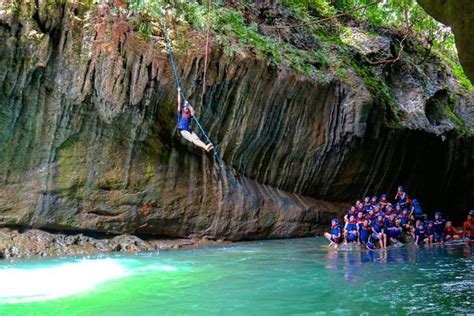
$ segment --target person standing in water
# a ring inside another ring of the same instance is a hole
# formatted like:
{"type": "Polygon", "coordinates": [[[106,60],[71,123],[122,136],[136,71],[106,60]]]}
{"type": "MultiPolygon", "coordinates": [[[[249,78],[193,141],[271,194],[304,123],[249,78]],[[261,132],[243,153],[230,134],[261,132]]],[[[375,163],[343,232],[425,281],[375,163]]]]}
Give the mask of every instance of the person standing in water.
{"type": "Polygon", "coordinates": [[[187,100],[182,100],[181,95],[181,91],[178,86],[178,106],[177,110],[178,116],[178,120],[177,127],[178,131],[182,137],[196,146],[201,148],[209,152],[213,149],[212,143],[206,144],[200,139],[198,135],[193,132],[191,124],[192,122],[192,118],[195,114],[194,110],[191,105],[187,100]]]}

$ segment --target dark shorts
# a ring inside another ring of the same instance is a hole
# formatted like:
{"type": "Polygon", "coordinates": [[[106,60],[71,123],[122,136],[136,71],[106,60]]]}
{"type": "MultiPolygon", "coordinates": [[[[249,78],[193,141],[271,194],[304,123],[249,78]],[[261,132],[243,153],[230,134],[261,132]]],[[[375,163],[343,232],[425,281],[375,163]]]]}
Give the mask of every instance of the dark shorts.
{"type": "Polygon", "coordinates": [[[398,237],[401,233],[400,231],[389,230],[388,232],[388,236],[392,238],[394,238],[398,237]]]}
{"type": "Polygon", "coordinates": [[[371,238],[373,241],[377,241],[380,240],[379,235],[379,233],[372,233],[371,238]]]}
{"type": "Polygon", "coordinates": [[[347,240],[353,242],[351,241],[356,241],[357,239],[357,238],[356,234],[350,234],[352,233],[348,234],[347,239],[347,240]]]}
{"type": "Polygon", "coordinates": [[[436,234],[435,232],[434,237],[434,241],[439,242],[444,240],[444,234],[436,234]]]}

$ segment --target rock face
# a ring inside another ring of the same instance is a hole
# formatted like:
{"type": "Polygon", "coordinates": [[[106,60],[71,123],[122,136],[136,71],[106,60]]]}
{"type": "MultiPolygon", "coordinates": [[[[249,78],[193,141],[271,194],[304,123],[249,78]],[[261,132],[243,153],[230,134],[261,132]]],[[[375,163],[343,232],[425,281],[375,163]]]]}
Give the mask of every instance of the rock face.
{"type": "MultiPolygon", "coordinates": [[[[450,211],[451,218],[461,215],[466,207],[474,205],[474,152],[472,99],[462,94],[448,69],[417,65],[406,57],[392,67],[380,68],[380,75],[387,78],[394,100],[391,104],[371,93],[363,79],[350,71],[345,80],[316,81],[283,66],[276,70],[250,55],[229,59],[218,46],[211,50],[206,94],[200,101],[204,57],[197,33],[194,44],[187,41],[187,49],[177,49],[177,59],[185,90],[196,105],[199,117],[220,150],[229,170],[235,173],[244,190],[234,190],[211,155],[205,154],[179,139],[175,132],[176,91],[164,44],[158,39],[147,41],[131,32],[131,25],[124,17],[113,15],[108,7],[89,8],[74,4],[44,7],[41,2],[38,9],[32,8],[25,14],[16,13],[4,3],[0,4],[0,159],[0,225],[56,229],[140,234],[179,237],[194,235],[233,240],[308,236],[318,232],[331,216],[345,210],[348,201],[363,195],[391,191],[401,182],[428,207],[436,206],[450,211]],[[464,134],[459,133],[459,123],[464,127],[464,134]]],[[[391,41],[385,38],[368,53],[355,44],[353,48],[363,54],[386,55],[391,41]]]]}
{"type": "Polygon", "coordinates": [[[474,83],[474,39],[472,35],[472,31],[474,28],[474,2],[467,0],[417,0],[428,13],[443,24],[450,26],[455,36],[457,50],[458,50],[460,61],[469,79],[474,83]]]}
{"type": "Polygon", "coordinates": [[[64,234],[56,232],[52,233],[36,229],[16,229],[2,228],[0,231],[0,259],[57,256],[94,255],[100,253],[123,252],[133,253],[138,252],[167,250],[171,249],[209,246],[218,244],[219,243],[205,239],[152,239],[144,240],[136,236],[130,235],[124,235],[116,236],[93,234],[96,236],[89,236],[81,233],[73,234],[64,234]]]}

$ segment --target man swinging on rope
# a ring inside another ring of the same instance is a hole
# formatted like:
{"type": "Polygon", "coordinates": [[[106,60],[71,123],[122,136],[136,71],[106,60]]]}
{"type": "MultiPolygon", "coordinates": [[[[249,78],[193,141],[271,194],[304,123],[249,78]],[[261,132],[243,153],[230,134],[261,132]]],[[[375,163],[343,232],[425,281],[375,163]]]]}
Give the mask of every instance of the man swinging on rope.
{"type": "Polygon", "coordinates": [[[206,144],[200,140],[199,136],[195,134],[192,130],[191,123],[192,118],[194,115],[194,110],[188,101],[184,100],[182,103],[180,88],[178,86],[178,106],[177,110],[178,114],[178,119],[177,128],[182,137],[188,141],[201,148],[209,152],[213,149],[212,143],[206,144]]]}

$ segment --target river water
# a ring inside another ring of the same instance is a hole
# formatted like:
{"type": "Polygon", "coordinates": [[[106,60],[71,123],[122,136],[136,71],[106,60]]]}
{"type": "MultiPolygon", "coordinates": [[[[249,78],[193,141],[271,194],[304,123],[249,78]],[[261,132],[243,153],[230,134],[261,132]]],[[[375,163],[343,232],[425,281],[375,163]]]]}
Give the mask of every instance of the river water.
{"type": "Polygon", "coordinates": [[[46,259],[22,261],[0,261],[0,315],[174,315],[178,314],[263,315],[299,314],[332,315],[360,314],[369,315],[418,313],[431,314],[474,313],[474,247],[464,245],[422,248],[407,246],[385,251],[337,251],[326,249],[327,242],[321,238],[249,242],[192,250],[181,250],[133,255],[113,255],[88,258],[46,259]]]}

